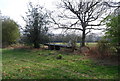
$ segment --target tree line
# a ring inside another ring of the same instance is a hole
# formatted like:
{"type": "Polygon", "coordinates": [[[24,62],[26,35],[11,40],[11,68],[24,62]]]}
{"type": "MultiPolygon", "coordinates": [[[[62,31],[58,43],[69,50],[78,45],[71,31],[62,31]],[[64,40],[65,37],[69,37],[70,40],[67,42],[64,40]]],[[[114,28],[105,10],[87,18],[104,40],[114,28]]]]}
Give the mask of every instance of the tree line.
{"type": "MultiPolygon", "coordinates": [[[[95,1],[95,0],[88,1],[70,0],[60,0],[62,1],[58,4],[58,8],[59,8],[65,11],[61,13],[48,12],[44,7],[43,7],[38,4],[33,5],[30,1],[29,4],[28,10],[26,13],[26,17],[23,17],[23,19],[26,23],[26,25],[23,29],[22,27],[23,32],[21,38],[22,36],[22,41],[27,44],[33,45],[35,49],[36,48],[39,48],[41,43],[42,44],[47,43],[51,41],[52,35],[49,31],[51,26],[55,26],[57,30],[58,29],[65,29],[66,31],[70,30],[81,31],[82,34],[79,34],[75,36],[81,41],[80,47],[84,47],[86,42],[87,36],[91,31],[96,30],[100,30],[104,29],[99,26],[105,25],[108,27],[103,30],[106,31],[105,35],[114,46],[117,47],[117,52],[120,48],[119,40],[119,36],[120,32],[119,31],[120,27],[118,21],[119,23],[119,11],[120,9],[119,2],[107,2],[99,0],[95,1]],[[113,12],[110,11],[111,8],[113,12]],[[53,15],[56,14],[58,15],[53,15]],[[68,14],[69,13],[71,14],[68,14]]],[[[4,44],[8,45],[12,44],[16,42],[20,36],[19,27],[19,25],[11,19],[9,18],[2,17],[2,23],[3,21],[2,28],[3,33],[2,31],[3,46],[4,44]]],[[[66,35],[66,40],[67,38],[68,37],[70,37],[70,35],[66,35]]],[[[56,40],[58,40],[57,37],[56,40]]],[[[73,37],[75,37],[74,35],[73,37]]],[[[69,38],[67,39],[71,39],[69,38]]],[[[59,37],[60,39],[60,36],[59,37]]]]}

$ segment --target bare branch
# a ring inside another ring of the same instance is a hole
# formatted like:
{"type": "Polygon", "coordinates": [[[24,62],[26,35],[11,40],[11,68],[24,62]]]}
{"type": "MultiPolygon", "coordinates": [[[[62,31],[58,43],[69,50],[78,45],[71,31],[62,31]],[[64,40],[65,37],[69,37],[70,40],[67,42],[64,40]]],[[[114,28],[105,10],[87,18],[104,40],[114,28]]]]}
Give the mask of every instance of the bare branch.
{"type": "MultiPolygon", "coordinates": [[[[110,7],[120,7],[120,5],[111,5],[107,2],[104,2],[104,4],[110,7]]],[[[117,3],[120,4],[120,2],[117,3]]]]}
{"type": "Polygon", "coordinates": [[[89,29],[92,30],[90,29],[97,30],[102,30],[106,28],[87,28],[85,29],[89,29]]]}
{"type": "Polygon", "coordinates": [[[87,24],[87,26],[104,26],[106,24],[102,24],[102,20],[99,24],[87,24]]]}
{"type": "Polygon", "coordinates": [[[91,32],[91,29],[89,29],[89,31],[84,34],[86,35],[91,32]]]}
{"type": "Polygon", "coordinates": [[[55,19],[50,16],[51,20],[52,19],[54,23],[55,24],[59,27],[54,29],[58,29],[60,28],[65,29],[72,29],[84,31],[80,28],[72,28],[72,26],[76,25],[79,21],[79,20],[69,26],[65,25],[66,24],[61,24],[56,22],[55,19]]]}
{"type": "Polygon", "coordinates": [[[94,5],[92,1],[90,6],[89,6],[85,12],[86,13],[92,8],[98,4],[100,2],[95,2],[94,5]]]}
{"type": "Polygon", "coordinates": [[[69,14],[69,16],[65,14],[63,16],[59,15],[57,16],[61,18],[73,19],[79,19],[75,16],[70,16],[69,14]]]}
{"type": "Polygon", "coordinates": [[[58,28],[65,29],[70,29],[79,30],[84,31],[80,28],[76,28],[64,27],[61,27],[57,28],[54,29],[60,29],[58,28]]]}
{"type": "Polygon", "coordinates": [[[62,24],[55,23],[58,25],[58,28],[54,28],[56,29],[60,28],[65,29],[72,29],[84,31],[80,28],[75,28],[77,27],[72,28],[72,26],[76,25],[79,21],[80,20],[77,21],[69,26],[62,24]]]}
{"type": "Polygon", "coordinates": [[[72,26],[69,27],[71,27],[75,25],[79,22],[79,20],[74,23],[70,25],[72,26]]]}
{"type": "Polygon", "coordinates": [[[86,26],[101,26],[101,24],[89,24],[86,26]]]}
{"type": "Polygon", "coordinates": [[[102,24],[101,23],[103,22],[98,23],[100,24],[87,24],[87,26],[101,26],[102,24]]]}

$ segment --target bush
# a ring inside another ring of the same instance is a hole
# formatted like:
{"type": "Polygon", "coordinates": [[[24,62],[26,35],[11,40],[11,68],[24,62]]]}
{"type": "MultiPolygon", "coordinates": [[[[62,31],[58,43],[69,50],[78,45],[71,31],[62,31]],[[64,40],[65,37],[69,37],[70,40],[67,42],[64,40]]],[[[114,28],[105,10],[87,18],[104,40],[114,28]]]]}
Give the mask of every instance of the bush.
{"type": "Polygon", "coordinates": [[[108,41],[104,40],[100,40],[100,42],[99,40],[97,45],[98,47],[98,51],[102,54],[107,52],[109,47],[108,41]]]}
{"type": "Polygon", "coordinates": [[[114,48],[115,50],[116,48],[116,54],[118,54],[119,56],[120,52],[120,22],[119,24],[120,20],[120,14],[116,14],[118,15],[110,15],[106,17],[108,18],[105,18],[107,29],[106,27],[106,31],[105,35],[110,41],[110,42],[114,48]]]}
{"type": "Polygon", "coordinates": [[[107,54],[108,55],[109,54],[110,55],[111,53],[112,55],[115,50],[113,46],[109,43],[110,42],[104,39],[103,39],[99,41],[98,40],[97,48],[98,52],[102,55],[103,55],[103,56],[107,54]]]}
{"type": "Polygon", "coordinates": [[[60,54],[55,58],[58,59],[62,59],[62,55],[60,54]]]}
{"type": "Polygon", "coordinates": [[[6,47],[12,44],[16,44],[14,43],[18,42],[20,35],[19,31],[19,27],[17,23],[11,19],[7,18],[5,19],[3,19],[2,22],[2,36],[3,34],[2,39],[2,43],[3,47],[6,47]]]}

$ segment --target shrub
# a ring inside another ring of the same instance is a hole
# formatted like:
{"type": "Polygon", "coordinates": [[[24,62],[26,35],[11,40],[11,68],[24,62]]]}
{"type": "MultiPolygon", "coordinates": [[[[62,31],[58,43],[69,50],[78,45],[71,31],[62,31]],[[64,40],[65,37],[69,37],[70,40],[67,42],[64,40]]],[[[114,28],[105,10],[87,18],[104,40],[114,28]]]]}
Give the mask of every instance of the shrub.
{"type": "Polygon", "coordinates": [[[55,58],[58,59],[62,59],[62,55],[60,54],[55,58]]]}
{"type": "Polygon", "coordinates": [[[97,45],[98,47],[98,51],[102,54],[107,52],[109,47],[108,41],[104,40],[100,40],[100,42],[99,40],[97,45]]]}
{"type": "Polygon", "coordinates": [[[99,41],[98,40],[97,48],[98,52],[103,56],[107,54],[108,55],[113,54],[113,53],[115,50],[113,46],[109,43],[110,42],[104,39],[103,39],[99,41]]]}
{"type": "Polygon", "coordinates": [[[3,34],[2,39],[2,43],[3,47],[6,47],[12,44],[14,44],[18,42],[20,35],[19,31],[19,27],[17,23],[11,19],[9,18],[5,18],[7,19],[3,19],[2,22],[2,36],[3,34]]]}

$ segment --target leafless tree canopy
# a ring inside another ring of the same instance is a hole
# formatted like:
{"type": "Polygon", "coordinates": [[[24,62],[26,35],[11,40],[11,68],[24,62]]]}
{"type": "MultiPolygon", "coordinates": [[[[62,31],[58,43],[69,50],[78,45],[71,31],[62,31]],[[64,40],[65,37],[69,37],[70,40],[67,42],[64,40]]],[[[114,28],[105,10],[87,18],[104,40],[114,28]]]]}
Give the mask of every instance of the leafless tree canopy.
{"type": "Polygon", "coordinates": [[[106,13],[109,9],[109,6],[108,5],[104,5],[105,3],[101,0],[91,0],[87,1],[83,0],[61,0],[61,3],[59,4],[59,8],[63,8],[64,10],[65,11],[58,16],[59,17],[61,17],[59,18],[63,20],[61,22],[57,21],[53,18],[52,18],[55,24],[57,24],[58,28],[69,29],[79,30],[82,31],[82,46],[85,46],[85,38],[88,33],[91,32],[92,29],[97,30],[98,30],[102,29],[97,27],[101,25],[101,23],[102,19],[106,17],[107,16],[105,15],[109,13],[106,13]],[[64,23],[65,22],[67,23],[64,23]]]}

